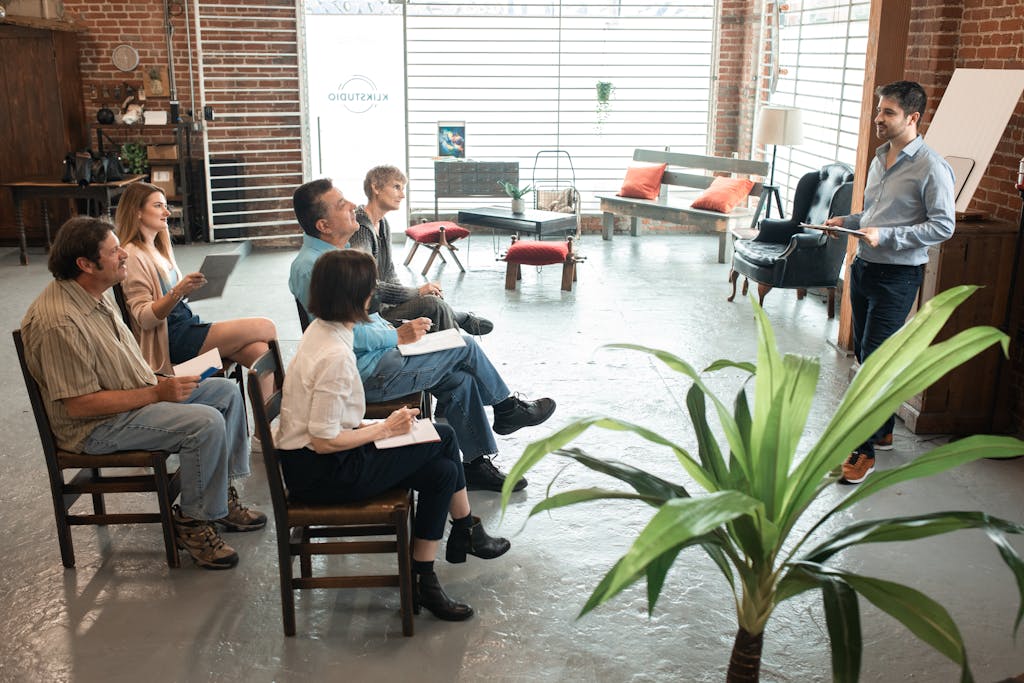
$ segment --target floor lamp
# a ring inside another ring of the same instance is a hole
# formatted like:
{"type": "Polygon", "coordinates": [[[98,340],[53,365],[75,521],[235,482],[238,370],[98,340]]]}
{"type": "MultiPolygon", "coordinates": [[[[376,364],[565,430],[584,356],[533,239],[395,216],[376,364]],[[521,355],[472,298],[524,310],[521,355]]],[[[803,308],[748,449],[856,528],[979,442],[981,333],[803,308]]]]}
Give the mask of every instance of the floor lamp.
{"type": "Polygon", "coordinates": [[[762,145],[772,145],[772,159],[770,169],[769,183],[765,187],[767,194],[767,205],[765,217],[771,218],[772,195],[778,208],[780,218],[784,217],[779,190],[774,181],[774,176],[777,146],[781,145],[790,146],[800,144],[804,141],[803,135],[802,110],[792,107],[767,105],[761,108],[755,135],[755,144],[762,145]]]}

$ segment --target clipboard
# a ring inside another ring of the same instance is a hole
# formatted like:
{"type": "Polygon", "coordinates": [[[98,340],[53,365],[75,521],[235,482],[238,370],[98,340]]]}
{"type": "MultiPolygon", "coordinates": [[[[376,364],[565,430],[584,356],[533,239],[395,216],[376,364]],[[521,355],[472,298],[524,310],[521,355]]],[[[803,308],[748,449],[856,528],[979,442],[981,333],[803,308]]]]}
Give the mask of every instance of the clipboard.
{"type": "Polygon", "coordinates": [[[828,232],[837,232],[862,237],[865,235],[864,231],[837,226],[829,226],[803,223],[799,223],[799,227],[806,228],[828,232]]]}
{"type": "Polygon", "coordinates": [[[188,299],[190,302],[222,296],[228,278],[239,260],[248,254],[251,249],[250,243],[246,242],[232,252],[207,255],[204,259],[199,271],[205,276],[207,283],[189,295],[188,299]]]}

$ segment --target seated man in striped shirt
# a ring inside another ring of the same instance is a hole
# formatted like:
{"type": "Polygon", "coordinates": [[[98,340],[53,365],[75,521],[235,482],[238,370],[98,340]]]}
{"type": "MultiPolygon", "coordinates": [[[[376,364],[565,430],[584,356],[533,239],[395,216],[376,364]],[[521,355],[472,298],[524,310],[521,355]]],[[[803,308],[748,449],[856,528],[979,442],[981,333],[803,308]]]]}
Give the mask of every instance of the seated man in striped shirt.
{"type": "Polygon", "coordinates": [[[219,537],[215,524],[229,531],[249,531],[264,528],[267,516],[242,506],[228,479],[250,474],[249,453],[244,403],[234,383],[224,378],[157,377],[143,357],[135,339],[123,320],[109,289],[126,278],[127,252],[121,248],[112,224],[102,218],[76,217],[65,223],[57,233],[49,254],[49,268],[55,278],[30,306],[20,326],[29,370],[39,385],[58,447],[68,451],[100,455],[123,450],[165,450],[180,454],[181,500],[174,508],[177,545],[187,551],[198,565],[208,569],[229,569],[238,563],[238,554],[219,537]]]}

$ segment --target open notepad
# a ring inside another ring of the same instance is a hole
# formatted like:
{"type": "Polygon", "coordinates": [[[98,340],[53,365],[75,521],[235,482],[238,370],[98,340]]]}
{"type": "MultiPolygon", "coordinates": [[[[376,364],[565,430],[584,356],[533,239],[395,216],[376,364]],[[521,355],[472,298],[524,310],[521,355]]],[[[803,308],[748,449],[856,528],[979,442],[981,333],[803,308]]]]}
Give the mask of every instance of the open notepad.
{"type": "Polygon", "coordinates": [[[411,431],[407,433],[383,439],[376,440],[374,443],[378,449],[384,449],[417,444],[422,443],[433,443],[440,442],[440,437],[433,424],[429,419],[419,419],[414,421],[411,431]]]}
{"type": "Polygon", "coordinates": [[[401,355],[406,356],[419,355],[465,346],[465,341],[457,328],[451,328],[424,335],[419,341],[407,344],[399,344],[397,347],[401,355]]]}
{"type": "Polygon", "coordinates": [[[207,352],[182,363],[172,366],[175,377],[192,376],[200,376],[202,380],[223,368],[222,360],[218,348],[216,347],[207,352]]]}

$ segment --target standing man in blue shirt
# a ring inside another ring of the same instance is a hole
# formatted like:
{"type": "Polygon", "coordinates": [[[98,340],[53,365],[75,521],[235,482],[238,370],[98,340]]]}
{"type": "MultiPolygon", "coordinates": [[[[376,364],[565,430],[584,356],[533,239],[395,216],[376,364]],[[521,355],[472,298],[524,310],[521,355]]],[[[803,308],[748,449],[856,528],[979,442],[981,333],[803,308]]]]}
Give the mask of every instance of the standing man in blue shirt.
{"type": "MultiPolygon", "coordinates": [[[[920,83],[899,81],[878,88],[875,93],[879,98],[874,121],[877,136],[884,141],[870,165],[865,190],[863,212],[830,219],[825,224],[861,230],[856,257],[851,266],[850,287],[854,351],[860,363],[903,325],[916,298],[928,257],[928,248],[953,236],[955,221],[954,173],[948,163],[925,143],[918,133],[918,125],[926,105],[926,95],[920,83]]],[[[891,416],[870,439],[855,450],[844,463],[841,483],[859,484],[875,469],[875,450],[891,450],[895,416],[891,416]]]]}

